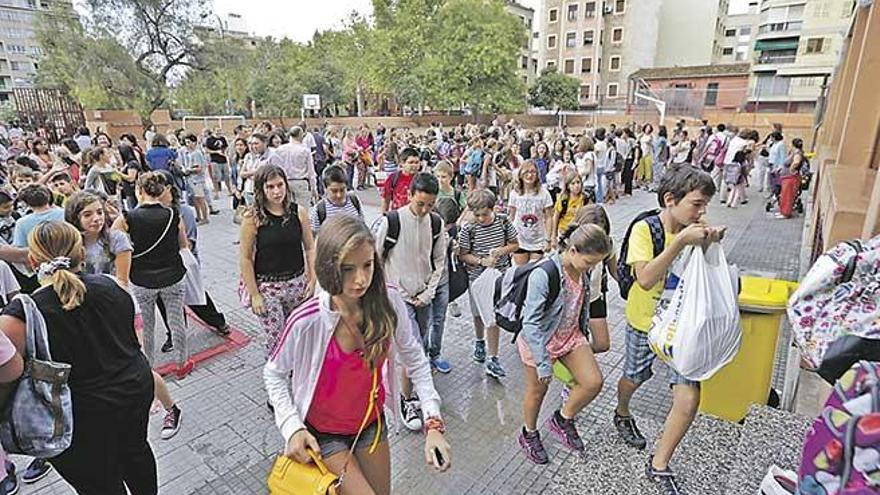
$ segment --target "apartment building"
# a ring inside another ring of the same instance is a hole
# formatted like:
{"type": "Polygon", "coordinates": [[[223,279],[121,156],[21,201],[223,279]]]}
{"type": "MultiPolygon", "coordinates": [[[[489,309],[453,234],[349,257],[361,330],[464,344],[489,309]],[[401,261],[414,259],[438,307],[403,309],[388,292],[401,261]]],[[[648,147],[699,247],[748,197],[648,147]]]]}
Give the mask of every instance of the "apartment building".
{"type": "Polygon", "coordinates": [[[16,87],[32,87],[38,66],[38,59],[41,54],[41,49],[38,44],[34,30],[37,15],[39,10],[49,8],[51,0],[0,0],[0,101],[12,101],[12,90],[16,87]]]}
{"type": "Polygon", "coordinates": [[[518,3],[512,0],[507,0],[506,7],[507,11],[519,17],[523,23],[527,36],[522,46],[520,53],[519,75],[527,86],[531,85],[537,77],[538,71],[538,62],[533,49],[533,34],[535,15],[535,11],[531,8],[518,3]]]}
{"type": "Polygon", "coordinates": [[[753,111],[813,112],[824,81],[831,75],[836,64],[854,11],[854,0],[764,0],[761,5],[755,39],[747,110],[753,111]]]}
{"type": "Polygon", "coordinates": [[[758,27],[760,0],[750,0],[747,5],[746,10],[742,12],[728,12],[724,19],[721,37],[716,42],[721,48],[721,53],[716,59],[716,63],[727,64],[751,62],[754,36],[758,27]]]}
{"type": "Polygon", "coordinates": [[[579,100],[581,108],[625,108],[627,101],[630,75],[642,68],[683,65],[707,65],[713,63],[721,51],[719,40],[729,0],[612,0],[598,1],[544,0],[536,49],[539,71],[552,67],[581,81],[579,100]]]}

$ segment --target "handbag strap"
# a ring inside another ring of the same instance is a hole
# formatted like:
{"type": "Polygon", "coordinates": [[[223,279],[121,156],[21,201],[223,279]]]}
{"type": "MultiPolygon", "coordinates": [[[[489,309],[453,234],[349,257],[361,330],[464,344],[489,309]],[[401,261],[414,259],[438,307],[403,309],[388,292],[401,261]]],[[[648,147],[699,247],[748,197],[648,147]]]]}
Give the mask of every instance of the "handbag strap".
{"type": "MultiPolygon", "coordinates": [[[[349,450],[348,455],[339,476],[339,483],[342,484],[346,471],[358,442],[360,437],[367,425],[372,414],[376,407],[376,401],[378,397],[378,367],[373,370],[372,383],[367,409],[358,431],[353,441],[349,450]]],[[[381,414],[377,414],[378,427],[373,441],[368,453],[373,453],[377,447],[379,442],[382,429],[382,421],[381,414]]]]}
{"type": "Polygon", "coordinates": [[[26,360],[40,359],[50,361],[52,360],[47,336],[45,320],[31,297],[25,294],[19,294],[14,297],[21,302],[25,313],[26,335],[26,360]]]}
{"type": "Polygon", "coordinates": [[[156,240],[154,244],[144,251],[137,254],[132,255],[132,259],[136,259],[141,257],[149,253],[153,250],[163,241],[170,229],[171,225],[173,221],[173,217],[174,213],[168,208],[169,214],[169,218],[164,230],[160,237],[156,240]]]}

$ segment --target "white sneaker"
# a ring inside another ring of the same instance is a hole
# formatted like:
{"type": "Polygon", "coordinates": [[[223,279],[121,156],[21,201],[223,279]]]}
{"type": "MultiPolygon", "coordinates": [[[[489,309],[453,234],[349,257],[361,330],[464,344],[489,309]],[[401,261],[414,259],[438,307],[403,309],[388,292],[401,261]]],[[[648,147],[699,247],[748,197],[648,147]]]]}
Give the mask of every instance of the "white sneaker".
{"type": "Polygon", "coordinates": [[[405,399],[401,394],[400,401],[400,412],[402,421],[407,428],[412,431],[420,431],[423,426],[421,416],[420,401],[417,399],[405,399]]]}

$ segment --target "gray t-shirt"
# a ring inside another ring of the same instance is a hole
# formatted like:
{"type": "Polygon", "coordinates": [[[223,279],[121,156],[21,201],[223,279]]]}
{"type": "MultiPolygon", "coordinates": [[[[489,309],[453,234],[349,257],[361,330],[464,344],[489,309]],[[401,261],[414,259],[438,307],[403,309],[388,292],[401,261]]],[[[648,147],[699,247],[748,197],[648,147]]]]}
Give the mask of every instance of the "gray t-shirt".
{"type": "Polygon", "coordinates": [[[127,235],[123,232],[116,230],[109,230],[107,239],[99,237],[96,243],[85,246],[85,256],[83,272],[91,274],[104,274],[115,275],[115,269],[114,260],[117,255],[126,251],[132,251],[132,245],[127,235]]]}

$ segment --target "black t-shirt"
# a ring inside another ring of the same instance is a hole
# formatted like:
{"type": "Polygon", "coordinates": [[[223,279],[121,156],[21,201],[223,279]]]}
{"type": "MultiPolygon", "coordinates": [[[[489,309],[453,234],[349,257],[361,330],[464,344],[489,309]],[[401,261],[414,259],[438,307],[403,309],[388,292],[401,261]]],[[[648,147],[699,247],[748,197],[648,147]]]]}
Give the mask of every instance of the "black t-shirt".
{"type": "Polygon", "coordinates": [[[228,143],[225,137],[221,136],[210,136],[205,140],[205,145],[208,151],[209,159],[211,162],[218,163],[227,163],[227,158],[224,154],[228,147],[228,143]]]}
{"type": "Polygon", "coordinates": [[[124,167],[122,173],[127,176],[130,171],[133,170],[136,172],[135,178],[135,182],[129,182],[126,180],[122,180],[122,190],[125,197],[135,197],[135,183],[138,176],[142,168],[139,162],[132,160],[127,163],[124,167]]]}
{"type": "Polygon", "coordinates": [[[531,149],[534,143],[531,139],[524,139],[520,144],[520,154],[524,160],[531,159],[531,149]]]}
{"type": "Polygon", "coordinates": [[[180,248],[178,237],[180,218],[178,211],[158,204],[144,204],[126,213],[126,219],[133,249],[130,279],[136,285],[148,288],[161,288],[170,286],[181,280],[185,274],[185,268],[179,253],[180,248]],[[158,241],[160,242],[151,251],[145,252],[158,241]],[[169,227],[169,215],[172,221],[169,227]]]}
{"type": "MultiPolygon", "coordinates": [[[[56,293],[51,287],[45,287],[31,294],[46,323],[52,360],[72,365],[69,383],[75,408],[100,409],[130,406],[153,394],[153,381],[149,364],[141,351],[134,329],[135,307],[131,295],[107,275],[80,275],[86,287],[85,299],[80,306],[70,311],[64,310],[56,293]]],[[[4,308],[2,313],[27,322],[22,302],[15,300],[4,308]]]]}

